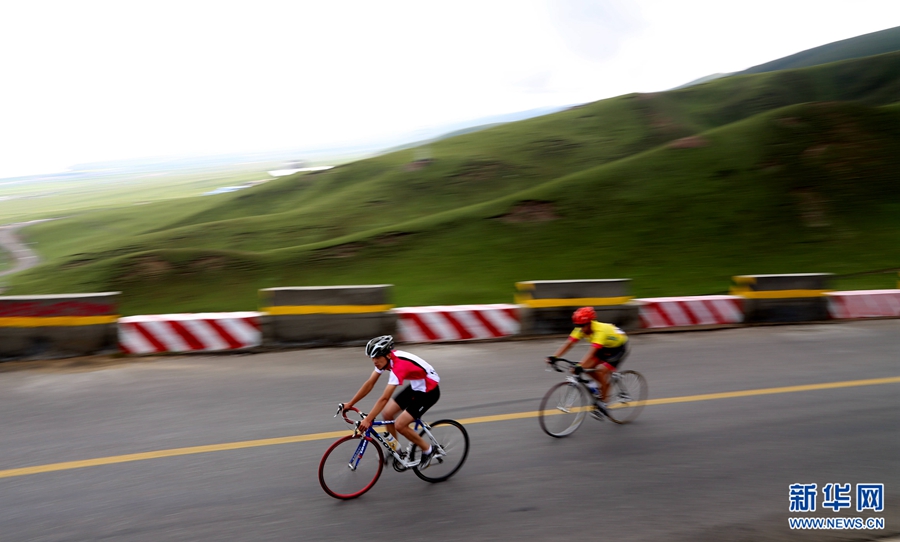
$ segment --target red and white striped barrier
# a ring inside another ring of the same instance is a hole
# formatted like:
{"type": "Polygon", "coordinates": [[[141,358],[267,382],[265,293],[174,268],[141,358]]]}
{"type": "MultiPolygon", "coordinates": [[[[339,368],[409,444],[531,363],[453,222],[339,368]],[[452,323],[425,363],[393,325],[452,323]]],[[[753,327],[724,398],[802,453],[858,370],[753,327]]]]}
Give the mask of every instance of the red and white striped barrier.
{"type": "Polygon", "coordinates": [[[878,317],[900,317],[900,289],[886,290],[851,291],[827,292],[829,311],[832,318],[837,319],[848,319],[878,317]]]}
{"type": "Polygon", "coordinates": [[[208,313],[149,315],[124,317],[118,320],[119,342],[121,350],[126,353],[135,354],[170,352],[215,351],[238,349],[259,346],[262,340],[259,318],[262,313],[254,312],[232,312],[230,313],[208,313]]]}
{"type": "Polygon", "coordinates": [[[391,311],[398,315],[398,339],[403,342],[431,342],[499,338],[518,334],[520,329],[517,304],[490,304],[488,305],[466,305],[398,308],[391,311]]]}
{"type": "Polygon", "coordinates": [[[636,299],[640,303],[639,312],[642,328],[649,329],[703,325],[737,324],[743,322],[744,317],[741,297],[726,295],[710,295],[705,296],[671,297],[636,299]]]}
{"type": "MultiPolygon", "coordinates": [[[[262,344],[259,312],[216,313],[151,315],[124,317],[118,320],[119,341],[122,352],[132,354],[230,350],[254,347],[262,344]]],[[[483,305],[436,306],[398,308],[391,311],[398,316],[397,338],[402,342],[437,342],[500,338],[520,334],[518,305],[508,304],[483,305]]],[[[712,325],[741,324],[744,319],[741,297],[727,295],[672,297],[637,299],[642,329],[712,325]]],[[[828,292],[830,317],[837,319],[880,317],[900,317],[900,290],[828,292]]]]}

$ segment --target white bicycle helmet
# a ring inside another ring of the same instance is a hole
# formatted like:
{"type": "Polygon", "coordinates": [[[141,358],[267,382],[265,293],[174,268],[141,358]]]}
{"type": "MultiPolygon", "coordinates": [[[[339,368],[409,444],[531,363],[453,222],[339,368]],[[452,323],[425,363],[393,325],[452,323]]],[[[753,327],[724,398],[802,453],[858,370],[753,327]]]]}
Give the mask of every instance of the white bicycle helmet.
{"type": "Polygon", "coordinates": [[[371,339],[367,344],[365,350],[367,356],[371,358],[382,356],[387,356],[394,346],[394,338],[390,335],[384,335],[371,339]]]}

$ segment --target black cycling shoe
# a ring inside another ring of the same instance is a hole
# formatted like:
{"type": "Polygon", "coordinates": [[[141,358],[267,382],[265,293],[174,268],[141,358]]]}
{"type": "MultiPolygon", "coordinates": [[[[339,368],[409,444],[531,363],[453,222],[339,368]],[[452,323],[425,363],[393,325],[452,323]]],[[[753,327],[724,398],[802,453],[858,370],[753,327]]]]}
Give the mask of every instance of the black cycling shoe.
{"type": "Polygon", "coordinates": [[[591,412],[591,414],[595,419],[602,420],[610,416],[605,406],[601,401],[598,400],[594,402],[594,408],[591,412]]]}
{"type": "Polygon", "coordinates": [[[417,467],[421,470],[427,468],[434,457],[436,449],[433,445],[430,453],[423,452],[420,457],[420,459],[417,467]]]}

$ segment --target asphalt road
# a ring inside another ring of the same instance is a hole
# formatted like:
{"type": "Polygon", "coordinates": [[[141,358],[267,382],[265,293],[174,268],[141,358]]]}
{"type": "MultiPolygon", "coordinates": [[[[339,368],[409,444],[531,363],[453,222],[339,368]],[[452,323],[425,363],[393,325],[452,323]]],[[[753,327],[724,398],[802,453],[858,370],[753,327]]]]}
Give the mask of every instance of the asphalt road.
{"type": "MultiPolygon", "coordinates": [[[[442,398],[426,418],[451,417],[465,422],[472,441],[471,457],[454,479],[430,485],[411,474],[386,470],[377,485],[359,500],[343,502],[328,497],[317,484],[316,471],[321,454],[346,426],[332,417],[336,403],[350,398],[372,368],[360,349],[315,349],[265,354],[143,358],[137,361],[98,359],[37,363],[11,362],[0,365],[0,541],[373,540],[556,540],[567,538],[636,541],[864,540],[900,534],[900,319],[856,323],[761,327],[702,332],[635,335],[627,366],[645,373],[652,399],[670,399],[647,407],[637,422],[627,427],[589,420],[571,437],[555,440],[542,433],[533,415],[542,394],[562,376],[544,371],[540,360],[557,346],[559,339],[405,347],[431,362],[442,376],[442,398]],[[885,512],[821,509],[806,517],[884,517],[884,531],[790,531],[787,522],[789,502],[789,485],[795,483],[885,483],[885,512]],[[834,387],[795,387],[823,383],[843,383],[834,387]],[[758,389],[747,397],[726,393],[758,389]]],[[[372,405],[374,392],[362,405],[372,405]]]]}

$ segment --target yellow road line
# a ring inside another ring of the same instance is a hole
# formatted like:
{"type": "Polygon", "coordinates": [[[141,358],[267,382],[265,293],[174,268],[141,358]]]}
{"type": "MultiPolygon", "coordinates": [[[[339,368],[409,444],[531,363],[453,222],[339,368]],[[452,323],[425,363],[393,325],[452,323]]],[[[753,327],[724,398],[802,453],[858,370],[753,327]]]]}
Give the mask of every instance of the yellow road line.
{"type": "Polygon", "coordinates": [[[900,376],[883,378],[838,382],[760,389],[739,391],[677,397],[646,400],[645,405],[657,405],[731,398],[784,393],[851,387],[896,383],[900,383],[900,376]]]}
{"type": "MultiPolygon", "coordinates": [[[[235,442],[164,450],[42,465],[14,469],[0,470],[0,478],[23,476],[41,473],[161,458],[249,448],[338,438],[347,435],[348,430],[276,438],[235,442]]],[[[645,405],[658,405],[786,393],[852,387],[900,383],[900,376],[882,378],[826,383],[737,391],[646,400],[645,405]]],[[[468,425],[537,417],[540,411],[532,411],[459,419],[460,424],[468,425]]]]}
{"type": "Polygon", "coordinates": [[[342,437],[348,434],[346,430],[340,431],[266,439],[172,449],[107,457],[86,460],[58,463],[0,471],[0,478],[29,475],[39,473],[137,461],[166,457],[170,457],[239,449],[274,445],[342,437]]]}

